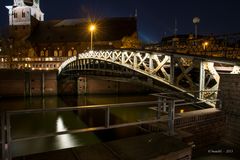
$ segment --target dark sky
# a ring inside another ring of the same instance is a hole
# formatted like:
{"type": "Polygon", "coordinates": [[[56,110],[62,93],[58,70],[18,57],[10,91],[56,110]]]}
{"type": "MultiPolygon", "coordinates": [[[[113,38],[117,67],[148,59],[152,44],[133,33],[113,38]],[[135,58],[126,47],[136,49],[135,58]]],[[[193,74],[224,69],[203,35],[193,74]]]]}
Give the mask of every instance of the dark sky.
{"type": "MultiPolygon", "coordinates": [[[[202,34],[209,34],[211,33],[218,34],[240,32],[240,0],[64,0],[40,0],[41,9],[45,14],[45,20],[69,18],[89,17],[89,16],[98,18],[104,17],[127,16],[134,15],[134,10],[138,9],[138,26],[140,38],[146,41],[159,41],[163,35],[172,35],[174,31],[174,24],[176,18],[177,20],[178,34],[194,32],[194,27],[192,23],[192,18],[195,16],[199,16],[201,20],[199,27],[199,32],[202,34]]],[[[11,5],[13,0],[1,0],[0,5],[0,26],[2,27],[8,24],[8,12],[4,5],[11,5]]]]}

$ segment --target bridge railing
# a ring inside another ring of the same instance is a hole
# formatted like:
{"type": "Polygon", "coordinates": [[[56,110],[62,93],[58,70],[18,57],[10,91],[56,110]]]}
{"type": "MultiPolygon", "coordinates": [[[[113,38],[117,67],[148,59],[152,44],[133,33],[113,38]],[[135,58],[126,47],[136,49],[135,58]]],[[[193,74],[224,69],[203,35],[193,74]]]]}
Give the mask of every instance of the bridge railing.
{"type": "Polygon", "coordinates": [[[191,45],[188,44],[184,45],[167,45],[153,46],[149,46],[144,49],[151,50],[153,50],[165,52],[169,52],[183,54],[197,56],[207,57],[218,58],[222,58],[230,60],[240,60],[240,48],[238,47],[221,47],[209,46],[205,47],[201,45],[191,45]]]}

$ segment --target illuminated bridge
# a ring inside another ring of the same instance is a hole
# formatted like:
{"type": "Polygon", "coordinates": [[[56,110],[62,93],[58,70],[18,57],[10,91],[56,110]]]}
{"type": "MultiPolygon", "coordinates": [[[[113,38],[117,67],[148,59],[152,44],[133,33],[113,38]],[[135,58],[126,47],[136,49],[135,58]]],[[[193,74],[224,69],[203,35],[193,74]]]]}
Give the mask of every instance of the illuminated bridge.
{"type": "Polygon", "coordinates": [[[119,77],[127,77],[131,79],[139,80],[138,76],[143,76],[147,78],[146,83],[153,85],[155,81],[167,86],[173,89],[184,92],[188,91],[199,91],[198,98],[203,99],[216,98],[216,92],[218,88],[220,77],[218,72],[222,72],[236,74],[240,74],[240,68],[238,60],[207,56],[183,54],[172,53],[170,52],[152,51],[120,50],[98,50],[94,51],[89,51],[82,53],[70,58],[61,64],[58,70],[59,77],[69,76],[75,78],[88,72],[95,74],[109,76],[118,74],[119,77]]]}

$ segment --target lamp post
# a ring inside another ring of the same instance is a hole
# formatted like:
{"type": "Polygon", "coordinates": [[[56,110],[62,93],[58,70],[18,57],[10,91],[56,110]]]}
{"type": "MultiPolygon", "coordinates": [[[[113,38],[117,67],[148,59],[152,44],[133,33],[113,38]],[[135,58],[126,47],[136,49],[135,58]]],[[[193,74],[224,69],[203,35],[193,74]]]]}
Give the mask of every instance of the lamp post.
{"type": "Polygon", "coordinates": [[[197,39],[198,31],[198,25],[200,22],[200,18],[198,17],[194,17],[193,20],[193,22],[195,26],[195,39],[197,39]]]}
{"type": "Polygon", "coordinates": [[[96,26],[93,24],[91,24],[89,28],[89,30],[91,34],[91,41],[90,44],[91,42],[90,50],[93,50],[93,32],[96,30],[96,26]]]}
{"type": "Polygon", "coordinates": [[[203,49],[206,50],[206,49],[209,44],[207,41],[202,44],[203,45],[203,49]]]}

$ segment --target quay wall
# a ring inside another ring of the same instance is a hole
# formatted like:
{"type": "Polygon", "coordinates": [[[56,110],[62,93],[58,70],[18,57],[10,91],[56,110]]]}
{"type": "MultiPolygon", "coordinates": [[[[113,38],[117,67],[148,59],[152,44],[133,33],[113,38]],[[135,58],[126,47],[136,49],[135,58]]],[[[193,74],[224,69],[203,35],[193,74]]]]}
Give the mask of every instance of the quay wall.
{"type": "Polygon", "coordinates": [[[225,112],[226,116],[226,124],[225,135],[224,140],[231,143],[239,146],[240,144],[240,75],[238,74],[223,74],[222,76],[221,74],[220,85],[219,89],[220,89],[219,99],[223,100],[222,101],[222,110],[225,112]]]}
{"type": "MultiPolygon", "coordinates": [[[[182,113],[178,113],[174,122],[174,126],[176,133],[181,133],[179,134],[185,133],[190,134],[182,140],[184,140],[188,143],[192,141],[196,149],[197,148],[204,148],[204,147],[209,145],[214,144],[223,138],[224,134],[225,120],[225,115],[223,111],[213,108],[209,108],[211,109],[206,109],[188,112],[182,113]]],[[[156,132],[160,132],[166,130],[168,130],[167,124],[168,122],[166,117],[166,120],[160,123],[145,125],[145,129],[151,131],[156,132]]]]}
{"type": "Polygon", "coordinates": [[[196,113],[191,114],[190,112],[180,118],[176,119],[175,122],[175,128],[192,134],[192,138],[195,146],[197,148],[202,148],[211,144],[214,144],[222,139],[224,135],[225,123],[225,115],[223,111],[217,109],[211,108],[213,109],[208,109],[196,111],[196,113]]]}
{"type": "Polygon", "coordinates": [[[57,71],[40,71],[34,70],[36,71],[30,70],[0,70],[0,97],[26,96],[39,96],[62,95],[66,95],[89,94],[129,94],[133,93],[135,94],[148,93],[149,91],[148,87],[143,87],[145,86],[132,83],[121,82],[112,80],[111,79],[107,80],[96,77],[81,77],[77,79],[73,79],[67,78],[58,80],[57,75],[57,71]]]}
{"type": "Polygon", "coordinates": [[[24,70],[26,71],[20,70],[0,70],[0,95],[1,97],[22,96],[31,96],[52,95],[57,95],[57,72],[55,71],[32,71],[24,70]]]}

